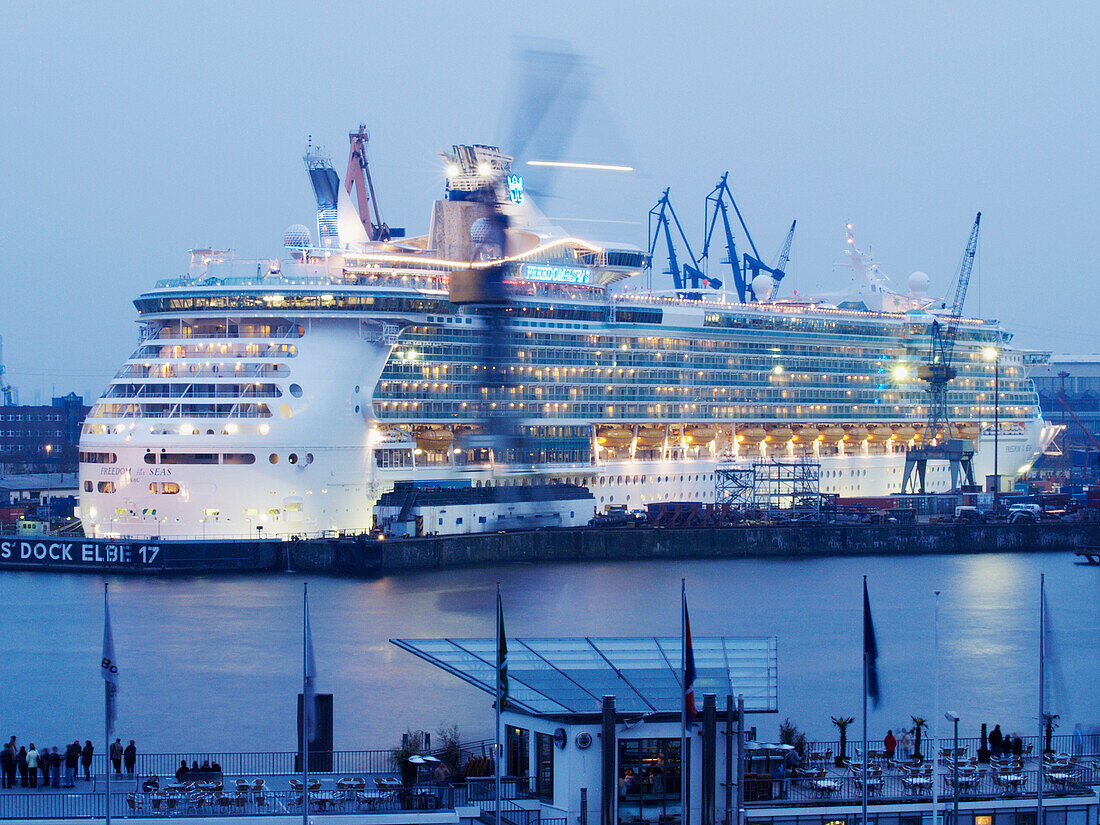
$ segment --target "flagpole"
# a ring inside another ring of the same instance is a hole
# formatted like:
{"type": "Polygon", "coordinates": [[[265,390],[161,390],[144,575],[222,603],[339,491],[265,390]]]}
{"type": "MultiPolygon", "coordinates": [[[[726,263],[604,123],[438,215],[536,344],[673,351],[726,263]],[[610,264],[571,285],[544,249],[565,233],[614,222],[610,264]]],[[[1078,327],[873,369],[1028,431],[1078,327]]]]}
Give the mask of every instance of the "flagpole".
{"type": "Polygon", "coordinates": [[[939,633],[939,601],[940,591],[934,591],[935,596],[934,611],[934,648],[935,670],[934,701],[934,709],[931,728],[932,740],[933,783],[932,788],[932,825],[939,825],[938,760],[939,747],[938,722],[940,711],[940,656],[939,633]]]}
{"type": "MultiPolygon", "coordinates": [[[[109,757],[110,742],[111,714],[110,706],[111,700],[110,692],[111,688],[110,682],[105,680],[104,685],[105,711],[105,732],[106,752],[109,757]]],[[[111,771],[108,759],[108,767],[106,771],[106,812],[105,819],[106,825],[110,825],[111,821],[111,771]]],[[[105,626],[109,619],[108,583],[104,582],[105,626]]]]}
{"type": "Polygon", "coordinates": [[[309,701],[310,695],[308,682],[309,676],[308,649],[309,645],[308,622],[308,583],[303,583],[303,679],[301,731],[302,739],[302,785],[303,789],[302,806],[303,825],[309,825],[308,815],[309,801],[308,757],[309,749],[308,738],[310,731],[309,719],[310,715],[309,701]]]}
{"type": "Polygon", "coordinates": [[[1045,594],[1045,574],[1041,574],[1040,584],[1039,639],[1039,721],[1040,728],[1039,745],[1039,759],[1037,769],[1037,825],[1044,825],[1043,806],[1043,784],[1044,776],[1045,716],[1044,696],[1045,690],[1045,634],[1046,624],[1045,609],[1046,605],[1045,594]]]}
{"type": "Polygon", "coordinates": [[[500,730],[501,711],[501,641],[503,630],[500,582],[497,580],[497,613],[496,654],[495,705],[494,749],[495,761],[495,814],[494,825],[500,825],[501,819],[502,795],[501,785],[502,753],[500,730]]]}
{"type": "MultiPolygon", "coordinates": [[[[867,715],[868,693],[868,646],[866,612],[865,608],[863,627],[863,668],[862,724],[863,730],[862,753],[862,768],[861,825],[867,825],[867,779],[868,761],[867,715]]],[[[866,609],[867,601],[867,578],[864,574],[863,579],[864,605],[866,609]]]]}
{"type": "Polygon", "coordinates": [[[686,586],[685,579],[681,578],[682,597],[681,612],[681,763],[681,796],[683,812],[682,820],[686,825],[690,825],[690,769],[687,732],[687,705],[686,662],[687,648],[686,625],[686,586]]]}

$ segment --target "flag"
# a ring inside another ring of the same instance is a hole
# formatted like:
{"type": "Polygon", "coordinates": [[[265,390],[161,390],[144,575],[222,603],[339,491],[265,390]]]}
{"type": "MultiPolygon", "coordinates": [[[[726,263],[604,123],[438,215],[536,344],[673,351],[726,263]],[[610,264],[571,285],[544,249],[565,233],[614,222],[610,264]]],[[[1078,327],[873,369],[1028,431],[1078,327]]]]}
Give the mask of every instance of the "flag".
{"type": "Polygon", "coordinates": [[[307,740],[316,738],[316,705],[315,678],[316,672],[309,614],[308,601],[308,596],[305,596],[304,631],[304,646],[305,650],[303,679],[304,683],[303,696],[303,710],[307,740]]]}
{"type": "Polygon", "coordinates": [[[498,618],[497,616],[498,630],[497,673],[500,706],[503,707],[507,700],[509,688],[508,675],[507,648],[501,597],[498,589],[497,598],[498,618]]]}
{"type": "Polygon", "coordinates": [[[696,677],[696,672],[692,640],[687,604],[685,595],[683,601],[683,611],[685,650],[684,662],[685,662],[683,678],[684,686],[684,701],[686,713],[687,726],[690,730],[694,726],[697,716],[694,694],[694,684],[696,677]]]}
{"type": "Polygon", "coordinates": [[[877,708],[880,698],[879,680],[877,670],[877,658],[878,654],[866,582],[864,578],[863,608],[864,636],[864,656],[866,672],[867,697],[871,699],[873,706],[877,708]]]}
{"type": "Polygon", "coordinates": [[[105,616],[101,663],[100,670],[106,686],[106,720],[108,735],[113,732],[117,714],[118,668],[114,648],[107,595],[105,585],[105,616]]]}

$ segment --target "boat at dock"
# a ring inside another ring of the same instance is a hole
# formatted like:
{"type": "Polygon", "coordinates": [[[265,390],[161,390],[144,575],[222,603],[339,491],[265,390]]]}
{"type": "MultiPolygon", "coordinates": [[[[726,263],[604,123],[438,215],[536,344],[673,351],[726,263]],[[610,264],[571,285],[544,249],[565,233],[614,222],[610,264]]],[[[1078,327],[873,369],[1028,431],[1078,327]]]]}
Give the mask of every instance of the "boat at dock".
{"type": "MultiPolygon", "coordinates": [[[[685,292],[652,287],[652,257],[632,244],[597,244],[555,228],[530,202],[508,156],[494,147],[474,145],[445,152],[446,188],[431,210],[428,233],[408,238],[374,218],[355,162],[343,184],[325,154],[311,148],[304,159],[317,197],[318,241],[300,224],[286,231],[284,258],[245,261],[226,251],[194,248],[187,274],[162,280],[135,300],[141,341],[90,411],[79,440],[80,517],[87,535],[106,538],[248,539],[370,530],[374,504],[399,481],[430,487],[575,484],[591,489],[597,511],[618,505],[637,510],[659,501],[714,502],[718,469],[783,459],[819,466],[820,492],[846,497],[885,496],[902,490],[906,450],[923,439],[929,399],[918,374],[939,309],[917,281],[907,293],[891,292],[851,240],[846,254],[868,281],[850,300],[742,300],[719,289],[685,292]],[[456,300],[453,288],[466,275],[503,263],[509,267],[502,344],[509,353],[499,388],[484,386],[484,342],[496,327],[484,308],[456,300]],[[509,250],[491,251],[488,208],[474,196],[486,177],[508,180],[509,250]],[[518,437],[507,447],[492,444],[485,412],[511,415],[518,437]],[[349,181],[361,195],[357,214],[349,181]]],[[[1027,472],[1058,430],[1044,422],[1028,371],[1047,356],[1012,348],[1011,333],[995,321],[961,318],[956,351],[958,374],[949,391],[955,429],[946,434],[975,442],[974,474],[982,479],[998,465],[1007,482],[1027,472]],[[981,353],[990,346],[1001,352],[997,374],[981,353]],[[998,433],[993,427],[995,380],[999,387],[998,433]]],[[[928,468],[927,491],[947,491],[953,482],[946,466],[928,468]]],[[[353,160],[366,143],[363,129],[351,135],[353,160]]]]}

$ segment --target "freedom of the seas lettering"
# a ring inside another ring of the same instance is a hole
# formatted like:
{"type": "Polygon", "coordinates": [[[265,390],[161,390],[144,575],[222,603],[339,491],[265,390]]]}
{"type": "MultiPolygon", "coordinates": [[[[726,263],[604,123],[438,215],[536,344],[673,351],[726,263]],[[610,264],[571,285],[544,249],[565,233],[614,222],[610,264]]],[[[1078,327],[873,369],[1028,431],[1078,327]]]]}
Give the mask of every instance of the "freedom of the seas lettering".
{"type": "Polygon", "coordinates": [[[128,543],[81,541],[61,541],[5,539],[0,541],[0,562],[22,563],[63,564],[97,566],[126,565],[153,565],[160,553],[159,545],[133,545],[128,543]]]}

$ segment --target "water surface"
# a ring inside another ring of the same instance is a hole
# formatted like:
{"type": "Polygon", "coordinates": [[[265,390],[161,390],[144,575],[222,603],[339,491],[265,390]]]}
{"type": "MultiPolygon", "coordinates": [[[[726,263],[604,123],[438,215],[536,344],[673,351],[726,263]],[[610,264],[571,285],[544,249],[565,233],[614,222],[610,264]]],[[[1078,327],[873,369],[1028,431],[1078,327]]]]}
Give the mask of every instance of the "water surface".
{"type": "MultiPolygon", "coordinates": [[[[870,714],[870,730],[879,737],[915,716],[934,716],[933,590],[940,590],[941,710],[954,709],[963,718],[960,735],[976,735],[981,721],[1024,733],[1036,733],[1039,575],[1045,571],[1058,665],[1056,699],[1064,730],[1100,723],[1095,674],[1100,661],[1100,570],[1076,565],[1068,554],[1041,554],[515,565],[411,574],[373,581],[309,577],[319,690],[334,693],[337,748],[391,747],[406,728],[430,730],[455,723],[466,737],[491,736],[492,712],[490,697],[388,643],[389,638],[493,636],[495,581],[503,588],[509,636],[678,635],[680,577],[686,577],[695,635],[773,635],[778,637],[780,714],[755,718],[765,735],[788,716],[813,737],[836,738],[829,715],[860,716],[861,576],[867,573],[878,638],[882,704],[870,714]]],[[[136,739],[144,752],[186,749],[237,750],[291,750],[296,746],[294,709],[301,682],[301,574],[157,579],[111,578],[112,616],[122,675],[118,736],[136,739]]],[[[103,736],[103,689],[98,667],[102,636],[102,577],[8,572],[0,574],[4,606],[0,637],[4,687],[0,692],[1,733],[50,744],[103,736]]]]}

